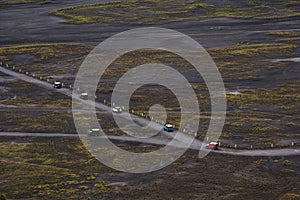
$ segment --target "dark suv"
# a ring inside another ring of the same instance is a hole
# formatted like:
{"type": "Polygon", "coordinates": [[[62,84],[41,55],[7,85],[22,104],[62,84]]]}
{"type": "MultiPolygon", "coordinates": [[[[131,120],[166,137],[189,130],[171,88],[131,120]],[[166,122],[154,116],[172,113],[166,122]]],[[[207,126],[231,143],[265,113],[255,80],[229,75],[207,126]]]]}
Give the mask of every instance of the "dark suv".
{"type": "Polygon", "coordinates": [[[62,87],[62,82],[60,81],[56,81],[53,83],[53,87],[58,89],[62,87]]]}

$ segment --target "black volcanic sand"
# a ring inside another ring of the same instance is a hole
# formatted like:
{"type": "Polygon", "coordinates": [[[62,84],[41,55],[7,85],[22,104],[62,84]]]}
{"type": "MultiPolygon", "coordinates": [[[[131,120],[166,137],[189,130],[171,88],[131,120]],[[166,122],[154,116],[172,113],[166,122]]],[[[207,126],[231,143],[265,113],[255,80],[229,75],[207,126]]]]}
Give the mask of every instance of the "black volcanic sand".
{"type": "MultiPolygon", "coordinates": [[[[124,24],[88,24],[78,25],[66,24],[64,19],[48,15],[52,11],[59,8],[80,5],[83,1],[55,1],[55,3],[41,5],[37,4],[26,4],[10,6],[0,10],[0,46],[9,46],[26,44],[53,43],[61,43],[89,45],[88,50],[100,42],[118,32],[138,27],[143,27],[142,25],[124,24]]],[[[177,30],[190,36],[206,48],[225,47],[240,44],[271,44],[277,42],[279,37],[266,33],[274,31],[291,31],[299,33],[300,23],[300,17],[273,20],[263,20],[218,18],[192,22],[184,22],[161,25],[160,26],[177,30]]],[[[269,148],[271,143],[286,145],[299,138],[298,129],[299,119],[296,108],[293,112],[277,108],[272,105],[260,105],[254,108],[241,108],[233,103],[228,105],[228,117],[237,112],[241,112],[240,118],[245,120],[249,116],[256,119],[259,126],[275,128],[259,136],[263,138],[258,141],[248,136],[255,125],[252,121],[241,123],[248,123],[246,129],[236,118],[226,119],[230,124],[229,128],[225,126],[226,136],[223,141],[231,145],[245,143],[247,147],[258,142],[266,143],[269,148]],[[284,132],[273,133],[278,129],[284,132]],[[276,135],[276,139],[269,137],[276,135]]],[[[246,91],[252,89],[270,88],[275,90],[278,85],[290,82],[299,83],[299,62],[290,62],[281,68],[266,69],[254,68],[250,73],[258,73],[258,77],[240,80],[241,75],[238,68],[234,68],[233,74],[222,74],[228,90],[246,91]]],[[[21,82],[10,83],[12,78],[2,76],[0,89],[1,95],[0,101],[9,106],[16,102],[27,106],[49,104],[60,107],[70,107],[70,101],[61,96],[57,96],[51,93],[39,90],[37,86],[27,85],[21,82]],[[20,98],[15,100],[16,96],[26,97],[26,102],[22,103],[20,98]],[[54,100],[62,100],[59,102],[49,102],[54,100]],[[32,89],[36,93],[31,93],[32,89]]],[[[50,79],[61,79],[68,84],[72,82],[76,73],[76,69],[85,56],[85,52],[65,57],[43,60],[38,64],[47,66],[49,70],[41,68],[40,76],[47,77],[61,68],[64,68],[50,79]]],[[[13,62],[21,68],[34,66],[36,57],[30,54],[12,55],[13,62]]],[[[109,99],[109,90],[106,84],[105,88],[108,92],[98,95],[99,100],[109,99]]],[[[299,57],[300,48],[296,48],[292,57],[299,57]]],[[[207,121],[202,126],[201,132],[205,132],[207,125],[207,121]]],[[[90,1],[84,3],[101,3],[106,1],[90,1]]],[[[262,61],[259,55],[251,61],[262,61]]],[[[276,54],[279,57],[272,57],[272,61],[278,58],[287,58],[276,54]]],[[[292,100],[286,103],[287,105],[294,104],[292,100]]],[[[197,92],[207,94],[207,90],[197,92]]],[[[140,95],[146,92],[140,89],[140,95]]],[[[221,63],[227,60],[221,59],[221,63]]],[[[216,1],[214,3],[225,3],[216,1]]],[[[109,85],[111,80],[107,80],[109,85]]],[[[5,126],[2,130],[7,130],[5,126]]],[[[238,99],[234,98],[233,102],[238,99]]]]}
{"type": "Polygon", "coordinates": [[[26,138],[2,137],[0,143],[2,148],[0,160],[0,167],[5,173],[0,173],[0,190],[10,199],[30,198],[65,199],[163,199],[169,198],[179,199],[277,199],[289,195],[299,194],[299,172],[297,168],[299,157],[282,157],[278,158],[256,157],[247,157],[211,154],[202,159],[197,159],[197,151],[190,151],[169,166],[158,171],[149,173],[133,174],[120,172],[106,167],[89,154],[78,139],[66,138],[26,138]]]}
{"type": "MultiPolygon", "coordinates": [[[[79,0],[69,1],[58,0],[54,3],[41,5],[37,4],[26,4],[9,6],[1,10],[0,15],[1,20],[0,23],[0,45],[2,46],[38,43],[52,43],[56,42],[73,43],[81,43],[95,45],[114,34],[133,28],[145,26],[141,25],[124,24],[120,25],[100,24],[75,25],[62,23],[66,20],[60,18],[48,15],[48,13],[56,9],[79,5],[83,2],[79,0]]],[[[184,22],[162,25],[164,27],[174,29],[191,36],[206,48],[227,46],[234,45],[239,42],[250,41],[253,43],[271,42],[275,39],[272,37],[267,37],[262,33],[274,30],[295,30],[299,29],[300,23],[300,17],[275,20],[251,20],[233,19],[225,18],[209,19],[196,22],[184,22]]],[[[97,1],[95,0],[84,1],[85,4],[101,3],[108,2],[105,0],[97,1]]],[[[222,1],[213,3],[222,4],[222,1]]]]}
{"type": "MultiPolygon", "coordinates": [[[[127,174],[110,169],[102,165],[89,154],[77,139],[45,138],[25,138],[1,137],[0,175],[0,191],[6,194],[9,199],[37,198],[56,199],[170,199],[289,199],[299,199],[299,183],[299,156],[287,157],[239,157],[226,155],[212,154],[203,159],[199,160],[195,151],[190,151],[170,166],[157,172],[145,174],[127,174]],[[95,183],[102,183],[96,188],[95,183]]],[[[79,0],[69,1],[58,0],[54,3],[41,5],[35,4],[28,4],[9,6],[0,10],[0,46],[10,46],[28,44],[40,44],[57,43],[80,44],[94,46],[112,35],[129,29],[144,26],[128,24],[124,25],[98,24],[75,25],[62,23],[66,21],[47,14],[55,9],[89,3],[106,2],[93,0],[83,1],[79,0]]],[[[67,127],[66,133],[74,133],[74,128],[69,110],[70,100],[53,92],[45,91],[41,88],[19,81],[14,78],[0,74],[1,131],[18,130],[25,125],[29,130],[59,131],[67,127]],[[52,107],[60,107],[53,110],[38,110],[43,104],[52,107]],[[38,116],[43,122],[32,123],[32,118],[38,116]],[[49,127],[49,119],[58,126],[49,127]],[[17,108],[27,107],[22,111],[17,108]]],[[[196,40],[206,48],[225,47],[247,42],[251,44],[270,44],[278,42],[278,37],[266,34],[271,31],[294,31],[299,32],[300,24],[300,17],[275,20],[246,20],[222,18],[191,22],[172,23],[160,26],[177,30],[190,36],[196,40]]],[[[269,148],[274,133],[272,129],[260,139],[255,135],[249,139],[245,128],[241,126],[240,118],[250,124],[248,128],[254,125],[284,129],[286,134],[274,137],[276,142],[286,145],[299,133],[299,114],[285,111],[281,109],[263,105],[254,109],[245,108],[242,112],[239,107],[232,103],[229,107],[229,116],[235,116],[227,120],[233,128],[237,128],[233,134],[231,128],[229,135],[224,141],[230,144],[238,143],[255,144],[259,142],[266,142],[269,148]],[[256,124],[252,124],[251,118],[256,120],[256,124]]],[[[245,91],[257,88],[274,88],[272,83],[281,84],[289,82],[299,83],[299,63],[289,63],[286,67],[278,69],[271,69],[258,79],[238,80],[232,81],[228,79],[228,89],[245,91]]],[[[34,57],[28,54],[13,57],[14,62],[21,63],[26,59],[26,65],[34,64],[34,57]]],[[[152,149],[155,147],[138,144],[130,146],[126,143],[117,143],[125,149],[152,149]]],[[[293,57],[299,57],[300,49],[297,48],[293,57]]],[[[295,104],[295,99],[286,104],[295,104]]],[[[73,56],[65,59],[74,59],[73,56]]]]}

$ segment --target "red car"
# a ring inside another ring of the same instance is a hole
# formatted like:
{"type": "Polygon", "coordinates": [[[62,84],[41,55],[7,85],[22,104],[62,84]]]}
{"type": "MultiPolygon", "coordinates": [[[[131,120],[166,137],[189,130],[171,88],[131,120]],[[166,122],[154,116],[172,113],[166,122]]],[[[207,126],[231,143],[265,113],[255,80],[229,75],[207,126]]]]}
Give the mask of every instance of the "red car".
{"type": "Polygon", "coordinates": [[[219,147],[219,143],[215,142],[212,142],[206,145],[207,150],[208,149],[210,149],[217,150],[219,147]]]}

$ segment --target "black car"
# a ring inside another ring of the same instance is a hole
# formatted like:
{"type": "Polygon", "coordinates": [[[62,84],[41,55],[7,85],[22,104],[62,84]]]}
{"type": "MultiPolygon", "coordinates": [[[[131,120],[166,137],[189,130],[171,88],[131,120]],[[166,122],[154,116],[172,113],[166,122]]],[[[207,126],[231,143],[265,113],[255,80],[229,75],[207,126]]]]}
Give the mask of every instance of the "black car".
{"type": "Polygon", "coordinates": [[[60,81],[55,81],[53,85],[54,88],[58,88],[56,89],[62,88],[62,82],[60,81]]]}

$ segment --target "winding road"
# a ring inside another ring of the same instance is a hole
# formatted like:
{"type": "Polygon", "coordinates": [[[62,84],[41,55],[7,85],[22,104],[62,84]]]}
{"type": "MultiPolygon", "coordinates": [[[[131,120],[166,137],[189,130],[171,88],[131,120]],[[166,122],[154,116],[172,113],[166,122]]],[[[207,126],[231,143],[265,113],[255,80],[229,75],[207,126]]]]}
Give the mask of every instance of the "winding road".
{"type": "MultiPolygon", "coordinates": [[[[221,148],[218,150],[212,152],[217,153],[242,156],[291,156],[300,155],[300,149],[293,148],[279,149],[252,150],[240,150],[221,148]]],[[[106,135],[108,136],[98,136],[97,139],[106,138],[112,140],[130,142],[136,142],[157,145],[164,145],[168,144],[171,140],[164,138],[139,138],[127,136],[112,136],[106,135]]],[[[34,133],[12,132],[0,132],[0,137],[67,137],[78,138],[79,136],[78,134],[73,134],[51,133],[34,133]]],[[[199,140],[195,140],[192,144],[189,149],[196,150],[200,150],[201,146],[199,146],[199,140]]],[[[179,142],[175,146],[179,148],[183,144],[179,142]]],[[[86,137],[86,135],[79,135],[82,137],[86,137]]],[[[201,149],[204,151],[208,151],[207,149],[201,149]]]]}
{"type": "MultiPolygon", "coordinates": [[[[47,13],[60,8],[81,5],[83,1],[79,0],[68,1],[58,0],[51,4],[46,4],[42,6],[37,4],[14,5],[1,10],[0,15],[0,29],[1,33],[0,42],[0,46],[8,46],[24,44],[51,43],[76,43],[94,45],[116,33],[133,28],[140,27],[136,25],[104,24],[90,24],[76,25],[63,23],[64,19],[49,15],[47,13]]],[[[189,35],[199,42],[206,48],[223,47],[233,45],[243,41],[253,41],[253,43],[259,43],[266,40],[270,42],[277,40],[272,36],[265,33],[272,31],[300,31],[300,18],[296,17],[292,19],[264,20],[251,20],[223,18],[210,19],[191,22],[183,22],[160,25],[163,27],[173,29],[189,35]]],[[[126,136],[109,136],[109,139],[127,141],[149,143],[159,145],[166,145],[176,134],[180,136],[177,146],[183,145],[185,140],[189,140],[191,136],[178,132],[168,134],[164,134],[165,138],[142,138],[126,136]]],[[[241,150],[227,149],[223,149],[214,152],[237,155],[256,156],[289,155],[300,155],[299,149],[241,150]]],[[[35,84],[48,90],[52,90],[60,93],[72,98],[72,92],[70,89],[64,88],[58,90],[53,88],[52,84],[12,71],[1,66],[0,69],[1,72],[27,82],[35,84]]],[[[78,137],[78,134],[44,133],[6,133],[0,133],[0,136],[18,136],[22,137],[26,136],[45,137],[78,137]]],[[[87,100],[81,99],[76,95],[73,99],[96,107],[99,111],[98,112],[111,113],[111,108],[105,105],[87,100]]],[[[134,121],[142,125],[149,125],[149,120],[137,116],[131,115],[134,121]]],[[[189,148],[199,150],[203,143],[199,140],[195,140],[189,148]]],[[[84,4],[90,4],[110,2],[112,0],[86,0],[84,4]]],[[[157,130],[162,130],[162,125],[153,122],[150,127],[157,130]]],[[[57,108],[39,108],[46,110],[57,110],[57,108]]],[[[62,112],[71,112],[67,109],[58,109],[62,112]]],[[[27,111],[38,108],[24,108],[27,111]]],[[[129,117],[121,113],[120,117],[129,117]]],[[[12,109],[23,109],[23,108],[9,108],[12,109]]],[[[298,78],[297,73],[294,77],[298,78]]],[[[0,108],[0,110],[7,108],[0,108]]]]}
{"type": "MultiPolygon", "coordinates": [[[[191,136],[176,131],[176,132],[165,134],[166,138],[157,138],[153,137],[149,138],[143,138],[127,136],[99,136],[105,138],[106,137],[112,140],[126,141],[131,142],[138,142],[159,145],[164,145],[168,144],[172,138],[174,142],[175,134],[177,139],[173,144],[180,148],[186,146],[186,141],[190,141],[191,136]]],[[[280,149],[256,150],[240,150],[220,148],[220,151],[213,151],[217,153],[244,156],[283,156],[300,155],[300,148],[280,149]]],[[[52,84],[45,82],[23,74],[16,72],[10,70],[1,66],[0,67],[0,72],[4,73],[30,83],[35,84],[46,89],[55,91],[65,95],[72,98],[72,91],[66,88],[56,89],[53,88],[52,84]]],[[[83,135],[73,134],[49,133],[39,133],[1,132],[0,136],[29,137],[80,137],[83,135]]],[[[100,103],[89,100],[84,100],[80,99],[79,95],[74,95],[72,100],[76,100],[85,104],[89,104],[93,106],[103,112],[111,112],[111,107],[105,105],[100,103]]],[[[195,138],[190,146],[189,149],[208,151],[202,147],[203,142],[195,138]]],[[[133,115],[131,115],[132,119],[142,125],[150,125],[149,120],[133,115]]],[[[162,130],[162,125],[155,123],[151,123],[151,128],[158,130],[162,130]]],[[[128,115],[122,113],[121,117],[128,117],[128,115]]]]}

